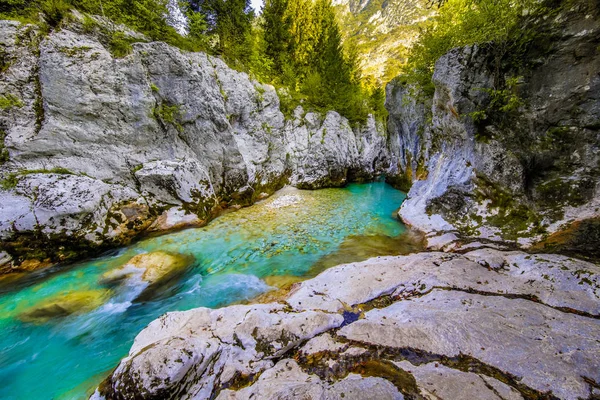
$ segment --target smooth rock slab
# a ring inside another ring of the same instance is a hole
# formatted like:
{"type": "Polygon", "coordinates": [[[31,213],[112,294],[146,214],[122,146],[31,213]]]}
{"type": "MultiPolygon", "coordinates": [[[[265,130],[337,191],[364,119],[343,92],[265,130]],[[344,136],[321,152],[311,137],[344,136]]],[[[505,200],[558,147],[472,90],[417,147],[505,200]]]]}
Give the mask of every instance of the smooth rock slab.
{"type": "Polygon", "coordinates": [[[394,363],[400,368],[412,374],[415,378],[421,394],[425,399],[432,400],[469,400],[473,399],[484,400],[522,400],[523,398],[519,392],[507,385],[492,378],[482,375],[464,372],[449,368],[437,363],[430,363],[418,366],[413,365],[407,361],[394,363]]]}
{"type": "Polygon", "coordinates": [[[514,376],[523,384],[541,392],[551,391],[555,396],[565,399],[587,398],[591,390],[584,377],[600,382],[600,321],[585,317],[561,312],[540,304],[520,299],[509,299],[499,296],[484,296],[455,291],[435,290],[423,297],[399,302],[383,309],[375,309],[366,313],[365,318],[340,329],[339,335],[353,341],[400,349],[410,348],[450,357],[466,355],[514,376]]]}
{"type": "Polygon", "coordinates": [[[237,391],[227,390],[221,392],[216,400],[248,400],[252,399],[271,400],[294,400],[298,399],[309,400],[362,400],[367,399],[390,400],[401,400],[405,398],[392,383],[382,378],[374,377],[364,378],[360,375],[350,374],[346,378],[334,383],[323,382],[317,375],[309,375],[302,370],[294,360],[284,359],[279,362],[272,368],[264,372],[252,386],[237,391]]]}
{"type": "Polygon", "coordinates": [[[110,399],[141,398],[203,399],[218,395],[221,399],[270,398],[336,399],[341,398],[401,398],[399,393],[410,394],[418,387],[422,396],[435,399],[516,399],[532,390],[566,399],[589,398],[592,389],[588,382],[600,380],[599,268],[595,265],[563,256],[481,249],[462,255],[439,253],[423,253],[407,256],[374,258],[365,262],[338,266],[294,287],[285,304],[269,304],[227,307],[219,310],[200,309],[168,314],[151,323],[136,339],[129,355],[102,386],[100,392],[110,399]],[[399,378],[407,378],[397,369],[398,379],[387,370],[367,369],[375,378],[345,373],[362,371],[360,366],[371,361],[376,364],[392,362],[414,376],[417,387],[399,378]],[[469,363],[473,370],[467,370],[462,362],[469,363]]]}
{"type": "Polygon", "coordinates": [[[594,264],[558,255],[531,255],[521,252],[503,252],[487,248],[462,255],[439,253],[420,253],[408,256],[382,257],[358,263],[344,265],[327,270],[315,278],[302,283],[286,301],[296,310],[316,309],[338,312],[346,307],[368,302],[382,296],[409,297],[415,294],[422,294],[439,287],[515,296],[531,296],[550,306],[569,308],[594,315],[600,315],[600,268],[594,264]]]}

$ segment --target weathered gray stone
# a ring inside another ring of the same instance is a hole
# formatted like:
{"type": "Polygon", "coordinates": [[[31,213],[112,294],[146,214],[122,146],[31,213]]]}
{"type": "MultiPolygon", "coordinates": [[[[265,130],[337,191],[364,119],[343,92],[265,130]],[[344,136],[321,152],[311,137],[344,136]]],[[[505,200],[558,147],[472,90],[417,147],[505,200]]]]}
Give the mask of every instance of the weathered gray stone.
{"type": "Polygon", "coordinates": [[[347,377],[335,383],[330,383],[323,381],[317,376],[305,373],[294,360],[285,359],[280,361],[272,368],[264,372],[253,386],[236,391],[230,390],[222,391],[217,399],[221,400],[234,399],[296,400],[300,398],[308,400],[334,400],[349,399],[353,400],[370,399],[378,399],[401,400],[405,398],[393,384],[384,379],[375,377],[364,378],[359,375],[351,374],[347,377]]]}
{"type": "MultiPolygon", "coordinates": [[[[468,46],[451,50],[436,62],[433,78],[435,93],[430,97],[417,88],[402,84],[402,76],[391,82],[387,89],[386,105],[390,113],[388,125],[392,163],[388,180],[410,190],[408,197],[400,211],[401,218],[408,224],[427,233],[459,231],[462,237],[476,237],[499,242],[504,241],[527,247],[544,238],[543,234],[564,231],[570,236],[569,223],[599,218],[600,178],[597,167],[599,156],[597,122],[600,118],[597,94],[600,88],[600,54],[591,50],[600,39],[600,8],[594,3],[579,3],[573,7],[563,8],[556,19],[537,20],[535,29],[543,38],[530,45],[549,56],[541,59],[537,53],[525,54],[522,59],[523,67],[515,67],[513,63],[498,62],[494,47],[468,46]],[[492,103],[492,94],[500,97],[500,89],[515,97],[523,106],[503,110],[492,103]],[[575,49],[587,49],[579,54],[575,49]]],[[[593,246],[579,247],[570,243],[565,250],[586,257],[599,256],[593,246]]],[[[549,248],[561,249],[564,236],[549,248]]],[[[597,239],[597,228],[590,234],[597,239]]]]}
{"type": "Polygon", "coordinates": [[[278,359],[287,351],[304,341],[341,324],[344,319],[338,314],[327,314],[320,312],[287,313],[282,305],[235,306],[214,310],[201,308],[185,312],[169,313],[152,323],[138,335],[127,358],[122,361],[110,380],[110,387],[105,389],[112,398],[127,398],[132,395],[145,397],[158,396],[165,398],[209,398],[211,393],[240,375],[249,375],[259,373],[273,366],[271,359],[278,359]]]}
{"type": "Polygon", "coordinates": [[[600,315],[600,270],[597,265],[558,255],[530,255],[520,252],[504,252],[488,249],[475,251],[462,256],[439,253],[423,253],[399,257],[382,257],[358,263],[344,265],[327,270],[315,278],[302,283],[290,296],[287,301],[295,310],[317,309],[336,312],[352,306],[368,302],[382,296],[403,297],[426,293],[435,288],[441,288],[483,292],[491,294],[533,297],[544,303],[554,307],[569,308],[596,316],[600,315]]]}
{"type": "Polygon", "coordinates": [[[432,363],[416,366],[407,361],[395,363],[397,366],[410,373],[414,376],[422,394],[425,399],[438,400],[467,400],[471,399],[488,400],[518,400],[523,399],[519,392],[507,385],[492,378],[486,376],[473,373],[464,372],[446,367],[438,363],[432,363]]]}
{"type": "Polygon", "coordinates": [[[468,356],[513,375],[522,383],[541,392],[550,391],[559,398],[568,399],[584,398],[588,396],[590,388],[584,377],[596,381],[600,380],[600,348],[597,341],[600,330],[600,321],[558,311],[545,306],[521,299],[509,299],[499,296],[484,296],[453,291],[434,290],[425,296],[396,303],[388,307],[367,312],[364,319],[342,328],[338,334],[348,339],[369,344],[400,349],[410,348],[448,357],[468,356]]]}
{"type": "Polygon", "coordinates": [[[221,399],[272,398],[295,398],[301,394],[311,399],[335,399],[346,396],[361,398],[399,398],[421,394],[424,398],[463,399],[519,399],[537,392],[550,394],[562,399],[586,398],[592,389],[591,382],[599,380],[600,338],[600,271],[597,265],[562,256],[481,249],[466,254],[422,253],[408,256],[375,258],[364,262],[334,267],[299,285],[282,304],[228,307],[220,310],[199,309],[165,315],[152,323],[138,335],[128,357],[123,360],[112,376],[101,388],[107,398],[207,398],[212,392],[221,399]]]}
{"type": "MultiPolygon", "coordinates": [[[[0,236],[7,241],[39,230],[48,235],[44,250],[52,261],[63,257],[52,244],[53,237],[61,236],[63,247],[72,236],[99,245],[125,243],[151,225],[163,212],[184,207],[195,214],[197,220],[205,221],[223,206],[241,206],[251,204],[262,193],[270,194],[288,182],[303,187],[340,186],[354,179],[373,178],[387,168],[387,145],[383,126],[371,117],[363,127],[352,128],[346,119],[333,111],[322,116],[299,109],[295,118],[286,120],[280,110],[278,95],[273,87],[256,82],[243,73],[232,70],[221,60],[202,53],[188,53],[159,42],[143,43],[147,39],[132,32],[126,34],[137,38],[131,55],[116,59],[103,44],[101,32],[84,33],[80,26],[83,16],[75,12],[74,22],[45,36],[39,35],[33,27],[10,21],[0,22],[0,42],[10,62],[0,83],[0,96],[14,96],[19,105],[0,110],[0,129],[6,132],[5,144],[10,159],[0,167],[0,178],[19,181],[14,189],[0,190],[0,236]],[[119,207],[123,203],[142,203],[149,209],[139,219],[135,229],[115,228],[108,211],[119,207]],[[40,210],[32,194],[35,190],[44,192],[47,199],[40,210]],[[31,216],[31,209],[40,214],[37,220],[31,216]]],[[[170,226],[159,222],[153,225],[154,230],[170,226]]],[[[100,17],[94,17],[99,24],[111,24],[100,17]]],[[[23,259],[29,254],[13,254],[23,259]]],[[[5,250],[17,253],[17,247],[5,250]]]]}

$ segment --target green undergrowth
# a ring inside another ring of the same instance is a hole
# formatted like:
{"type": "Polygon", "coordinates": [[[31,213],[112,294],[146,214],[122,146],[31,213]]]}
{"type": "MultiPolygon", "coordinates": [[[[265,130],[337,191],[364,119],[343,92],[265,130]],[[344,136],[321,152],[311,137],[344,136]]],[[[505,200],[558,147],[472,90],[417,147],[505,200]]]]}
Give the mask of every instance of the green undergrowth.
{"type": "Polygon", "coordinates": [[[9,190],[15,188],[18,184],[21,178],[28,175],[37,174],[50,174],[73,175],[86,175],[84,174],[77,174],[65,168],[60,167],[56,167],[51,169],[43,169],[23,170],[16,172],[8,173],[4,178],[0,180],[0,186],[2,189],[9,190]]]}
{"type": "Polygon", "coordinates": [[[9,93],[4,95],[0,95],[0,109],[5,110],[7,110],[13,108],[19,108],[23,107],[24,104],[21,99],[20,99],[15,95],[9,93]]]}
{"type": "MultiPolygon", "coordinates": [[[[490,51],[493,55],[496,68],[495,74],[497,79],[494,95],[498,96],[497,100],[503,100],[512,93],[505,93],[500,81],[500,65],[511,64],[515,67],[521,66],[525,54],[531,51],[530,46],[544,34],[535,24],[530,24],[526,22],[555,16],[564,7],[568,7],[568,1],[548,0],[449,0],[438,10],[437,15],[421,23],[421,32],[417,41],[410,51],[407,62],[402,71],[403,79],[422,88],[426,94],[433,95],[434,87],[432,80],[435,64],[439,58],[454,48],[470,45],[479,45],[490,51]]],[[[510,99],[498,108],[515,107],[514,98],[510,99]]]]}

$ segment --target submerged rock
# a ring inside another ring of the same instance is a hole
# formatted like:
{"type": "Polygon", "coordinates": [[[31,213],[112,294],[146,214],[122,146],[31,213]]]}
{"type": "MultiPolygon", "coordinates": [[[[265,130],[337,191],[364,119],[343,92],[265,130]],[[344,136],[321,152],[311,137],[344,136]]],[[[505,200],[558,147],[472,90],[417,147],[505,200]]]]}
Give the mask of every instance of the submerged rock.
{"type": "Polygon", "coordinates": [[[600,269],[597,265],[558,255],[529,255],[525,253],[482,249],[465,254],[423,253],[399,257],[382,257],[332,268],[310,280],[296,284],[283,303],[228,307],[218,310],[200,309],[167,314],[151,324],[137,337],[129,355],[100,387],[99,393],[111,399],[146,398],[293,399],[301,395],[308,399],[369,398],[403,398],[492,399],[557,398],[572,400],[589,397],[600,380],[600,269]]]}
{"type": "Polygon", "coordinates": [[[24,322],[40,324],[59,318],[66,317],[70,315],[82,314],[87,313],[96,309],[109,300],[112,291],[99,289],[97,290],[79,291],[64,293],[59,293],[49,298],[42,301],[19,314],[18,318],[24,322]]]}
{"type": "Polygon", "coordinates": [[[275,275],[273,276],[269,276],[263,279],[267,285],[281,289],[288,287],[296,283],[303,281],[304,279],[303,277],[286,275],[286,276],[275,275]]]}
{"type": "Polygon", "coordinates": [[[180,275],[194,262],[194,257],[180,254],[174,254],[162,251],[140,254],[135,256],[122,266],[113,270],[106,272],[102,277],[102,282],[108,284],[117,283],[123,280],[128,280],[135,279],[139,280],[139,284],[146,284],[143,294],[146,298],[149,292],[155,291],[157,287],[166,283],[171,279],[180,275]]]}

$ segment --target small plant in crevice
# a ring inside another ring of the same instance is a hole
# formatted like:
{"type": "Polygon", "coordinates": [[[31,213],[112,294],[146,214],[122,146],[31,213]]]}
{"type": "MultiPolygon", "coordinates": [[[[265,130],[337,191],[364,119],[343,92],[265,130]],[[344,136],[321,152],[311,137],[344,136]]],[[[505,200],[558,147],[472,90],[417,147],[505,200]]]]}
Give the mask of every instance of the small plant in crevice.
{"type": "Polygon", "coordinates": [[[5,110],[7,110],[13,108],[20,108],[24,105],[22,101],[16,96],[12,94],[9,93],[5,95],[0,95],[0,109],[5,110]]]}
{"type": "Polygon", "coordinates": [[[109,50],[115,58],[122,58],[128,55],[132,52],[132,40],[126,36],[124,32],[120,31],[115,31],[111,33],[109,41],[109,50]]]}
{"type": "Polygon", "coordinates": [[[0,74],[1,74],[7,70],[10,66],[11,62],[10,63],[10,58],[7,52],[2,48],[0,48],[0,74]]]}
{"type": "Polygon", "coordinates": [[[18,175],[15,173],[9,173],[1,180],[0,181],[0,187],[5,190],[9,190],[15,188],[17,185],[19,181],[18,175]]]}
{"type": "Polygon", "coordinates": [[[5,163],[9,160],[9,153],[7,148],[6,150],[5,143],[6,133],[4,130],[0,130],[0,165],[4,164],[5,163]]]}
{"type": "Polygon", "coordinates": [[[55,167],[50,169],[43,169],[21,170],[17,172],[8,173],[0,182],[0,188],[7,190],[12,189],[16,187],[20,179],[25,176],[35,174],[50,174],[69,175],[73,175],[88,176],[86,173],[77,174],[63,167],[55,167]]]}
{"type": "Polygon", "coordinates": [[[255,86],[256,94],[256,100],[259,106],[261,105],[264,100],[264,93],[266,92],[265,88],[260,85],[256,85],[258,86],[255,86]]]}
{"type": "Polygon", "coordinates": [[[172,105],[162,103],[154,109],[154,116],[164,124],[171,124],[176,128],[178,132],[183,132],[183,127],[180,121],[182,117],[181,106],[176,104],[172,105]]]}

